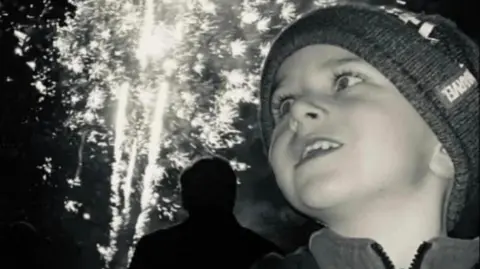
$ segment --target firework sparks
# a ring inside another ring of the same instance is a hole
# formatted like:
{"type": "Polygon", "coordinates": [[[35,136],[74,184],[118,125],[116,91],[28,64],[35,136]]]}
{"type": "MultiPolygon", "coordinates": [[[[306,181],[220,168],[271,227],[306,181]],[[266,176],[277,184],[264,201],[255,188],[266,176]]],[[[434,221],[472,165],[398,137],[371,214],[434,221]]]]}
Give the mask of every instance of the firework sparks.
{"type": "Polygon", "coordinates": [[[141,37],[139,41],[139,45],[137,51],[137,57],[140,61],[140,65],[145,69],[147,61],[149,55],[154,54],[156,49],[155,47],[157,44],[153,42],[154,20],[154,4],[153,0],[146,0],[145,5],[145,9],[143,21],[143,27],[141,37]]]}
{"type": "Polygon", "coordinates": [[[108,264],[111,261],[117,249],[116,245],[117,243],[118,234],[122,226],[123,220],[119,209],[120,205],[120,194],[122,181],[121,177],[121,173],[123,169],[122,153],[122,146],[126,138],[125,133],[125,129],[127,125],[126,116],[126,110],[128,98],[129,85],[125,83],[118,90],[118,108],[116,114],[115,134],[114,151],[114,162],[112,166],[113,170],[111,178],[111,204],[112,220],[110,224],[111,229],[110,232],[110,244],[105,254],[105,259],[108,264]]]}
{"type": "MultiPolygon", "coordinates": [[[[172,197],[163,197],[157,192],[168,168],[180,170],[187,166],[193,158],[191,152],[201,150],[214,153],[218,150],[232,148],[244,142],[243,134],[233,126],[239,115],[239,103],[259,104],[255,94],[259,78],[259,68],[253,60],[260,62],[266,55],[270,46],[269,40],[262,39],[262,34],[279,25],[271,25],[275,21],[290,22],[298,16],[295,4],[288,0],[278,0],[274,3],[266,0],[244,0],[240,8],[234,8],[216,0],[160,1],[148,0],[141,1],[125,0],[119,1],[78,1],[76,15],[61,29],[54,43],[60,52],[60,61],[71,76],[64,82],[73,89],[66,101],[73,105],[85,104],[83,108],[73,111],[65,124],[80,135],[88,134],[88,143],[105,148],[113,147],[112,173],[110,179],[110,211],[112,215],[109,233],[110,241],[107,246],[97,245],[98,250],[106,261],[106,269],[120,251],[131,258],[133,248],[120,240],[121,230],[130,225],[135,229],[130,239],[137,239],[146,232],[154,211],[168,220],[172,219],[178,210],[172,197]],[[229,32],[222,38],[214,41],[207,49],[201,45],[206,37],[219,32],[229,32]],[[208,72],[214,73],[220,81],[215,87],[198,80],[208,72]],[[90,129],[87,133],[83,128],[97,125],[109,130],[99,135],[90,129]],[[113,120],[101,114],[115,101],[113,120]],[[275,19],[267,10],[272,4],[281,11],[275,19]],[[245,32],[239,35],[221,27],[241,27],[245,32]],[[132,212],[135,205],[141,209],[140,216],[135,216],[132,212]],[[223,18],[232,11],[236,12],[236,18],[223,18]],[[186,138],[190,140],[191,149],[183,147],[186,138]],[[89,35],[88,43],[81,38],[89,35]],[[138,193],[140,201],[132,198],[138,193]],[[252,48],[257,51],[255,56],[251,54],[252,48]],[[168,136],[171,132],[182,136],[168,136]],[[165,160],[159,159],[165,151],[165,160]],[[178,120],[164,122],[166,118],[178,120]],[[209,63],[213,57],[217,63],[209,63]],[[98,142],[99,137],[106,141],[98,142]]],[[[79,213],[86,220],[93,220],[95,215],[78,210],[82,203],[71,200],[65,202],[66,211],[79,213]]],[[[75,177],[67,180],[71,187],[82,188],[81,174],[82,163],[79,162],[75,177]]],[[[249,165],[231,159],[234,169],[241,171],[249,169],[249,165]]],[[[314,5],[326,5],[334,0],[317,0],[314,5]]],[[[38,91],[46,93],[48,89],[38,83],[38,91]]],[[[47,161],[42,169],[47,172],[51,169],[47,161]]],[[[80,152],[86,147],[83,135],[80,152]]],[[[19,32],[19,37],[26,38],[19,32]]],[[[33,62],[30,67],[36,68],[33,62]]]]}
{"type": "Polygon", "coordinates": [[[294,21],[296,12],[295,6],[293,3],[285,3],[282,8],[281,14],[280,17],[288,22],[294,21]]]}
{"type": "MultiPolygon", "coordinates": [[[[149,146],[148,162],[143,180],[143,185],[141,199],[141,209],[144,213],[151,205],[152,201],[155,202],[153,195],[154,195],[154,179],[155,181],[154,173],[157,162],[158,155],[160,151],[162,131],[163,131],[163,122],[165,110],[167,104],[170,85],[166,82],[163,82],[158,90],[157,97],[157,101],[155,105],[155,110],[154,117],[151,123],[151,132],[149,146]]],[[[143,228],[145,225],[137,225],[138,229],[137,228],[135,237],[137,238],[143,235],[145,231],[143,228]]],[[[143,219],[139,219],[139,221],[143,221],[143,219]]]]}
{"type": "Polygon", "coordinates": [[[125,204],[122,213],[125,217],[125,218],[124,222],[128,224],[130,221],[131,204],[131,200],[130,198],[134,190],[133,187],[133,175],[136,163],[136,160],[138,152],[138,139],[134,139],[132,147],[129,157],[130,157],[130,161],[129,162],[123,190],[123,195],[125,200],[125,204]]]}

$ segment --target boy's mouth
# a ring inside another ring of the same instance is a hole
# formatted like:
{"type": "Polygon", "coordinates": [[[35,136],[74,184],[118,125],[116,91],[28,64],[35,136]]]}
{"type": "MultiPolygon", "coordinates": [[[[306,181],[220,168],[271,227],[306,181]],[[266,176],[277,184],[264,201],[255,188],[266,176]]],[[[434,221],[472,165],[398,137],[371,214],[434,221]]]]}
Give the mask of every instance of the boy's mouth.
{"type": "Polygon", "coordinates": [[[331,139],[325,138],[315,138],[310,140],[306,142],[301,155],[300,161],[295,165],[295,168],[310,160],[310,159],[326,155],[341,148],[343,144],[337,141],[331,139]]]}

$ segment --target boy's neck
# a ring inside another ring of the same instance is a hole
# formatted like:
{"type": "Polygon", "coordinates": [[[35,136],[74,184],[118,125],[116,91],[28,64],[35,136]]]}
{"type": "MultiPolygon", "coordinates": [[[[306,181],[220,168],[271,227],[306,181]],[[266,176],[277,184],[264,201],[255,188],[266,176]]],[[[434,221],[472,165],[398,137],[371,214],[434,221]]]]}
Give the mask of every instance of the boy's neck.
{"type": "Polygon", "coordinates": [[[381,245],[389,257],[397,268],[408,268],[415,255],[418,248],[422,243],[436,237],[446,236],[446,230],[443,219],[443,207],[438,205],[443,205],[443,197],[432,197],[432,195],[422,195],[416,194],[406,199],[396,199],[392,198],[377,202],[369,208],[357,209],[353,210],[347,214],[341,214],[346,218],[337,218],[333,221],[327,221],[326,226],[338,234],[345,237],[360,238],[369,238],[381,245]]]}

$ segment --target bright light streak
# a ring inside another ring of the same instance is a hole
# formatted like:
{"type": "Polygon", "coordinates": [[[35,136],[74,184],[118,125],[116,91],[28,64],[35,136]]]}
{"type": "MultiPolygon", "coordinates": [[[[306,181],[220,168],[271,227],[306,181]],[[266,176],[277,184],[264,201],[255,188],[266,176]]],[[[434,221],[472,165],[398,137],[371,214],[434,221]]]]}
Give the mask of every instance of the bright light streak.
{"type": "Polygon", "coordinates": [[[107,264],[113,259],[113,255],[117,250],[116,246],[118,233],[120,231],[122,223],[123,223],[119,208],[120,204],[121,170],[122,172],[122,146],[126,138],[125,131],[127,124],[126,110],[127,106],[129,86],[126,82],[118,88],[118,107],[116,113],[115,133],[114,150],[114,162],[112,165],[111,188],[111,203],[112,219],[110,223],[110,243],[108,253],[105,257],[107,264]]]}
{"type": "Polygon", "coordinates": [[[129,157],[130,158],[127,170],[127,172],[123,189],[123,193],[125,201],[125,203],[124,208],[122,212],[125,217],[125,223],[130,223],[131,202],[130,199],[134,189],[133,188],[133,176],[135,168],[137,155],[138,151],[138,140],[134,139],[131,151],[129,157]]]}
{"type": "MultiPolygon", "coordinates": [[[[167,105],[170,86],[168,82],[162,82],[157,93],[157,103],[156,101],[154,116],[150,128],[150,138],[148,147],[149,151],[148,156],[148,162],[143,179],[143,185],[141,199],[141,209],[144,213],[151,205],[154,193],[155,170],[157,163],[157,159],[160,152],[161,138],[164,122],[163,123],[166,105],[167,105]]],[[[141,224],[137,226],[142,228],[136,230],[136,234],[139,238],[144,232],[143,227],[146,226],[141,224]]],[[[139,221],[143,221],[139,217],[139,221]]]]}
{"type": "Polygon", "coordinates": [[[137,240],[143,236],[146,228],[146,224],[150,221],[149,212],[150,214],[150,208],[148,208],[143,211],[142,211],[138,217],[138,219],[135,226],[135,230],[136,232],[134,236],[134,240],[137,240]]]}
{"type": "Polygon", "coordinates": [[[140,64],[144,69],[146,66],[149,54],[152,52],[153,48],[152,40],[152,36],[154,28],[154,4],[153,0],[145,0],[145,8],[143,22],[143,26],[138,48],[137,51],[137,57],[140,62],[140,64]]]}
{"type": "Polygon", "coordinates": [[[262,57],[266,57],[267,56],[271,46],[270,42],[265,42],[267,43],[262,43],[260,46],[260,54],[262,57]]]}
{"type": "Polygon", "coordinates": [[[315,6],[320,7],[325,7],[332,6],[338,4],[339,0],[315,0],[314,3],[315,6]]]}
{"type": "Polygon", "coordinates": [[[178,67],[178,63],[176,60],[172,59],[166,59],[162,65],[162,67],[165,72],[166,76],[170,76],[174,74],[178,67]]]}
{"type": "Polygon", "coordinates": [[[81,140],[80,145],[77,152],[77,159],[78,157],[77,166],[74,178],[72,179],[67,180],[68,183],[71,188],[77,187],[81,186],[81,180],[80,178],[83,165],[83,153],[87,132],[83,132],[81,135],[81,140]]]}
{"type": "Polygon", "coordinates": [[[168,26],[163,23],[156,24],[154,17],[155,6],[153,0],[146,0],[142,30],[136,54],[142,68],[146,68],[148,62],[158,60],[165,56],[168,52],[176,43],[182,35],[183,29],[182,27],[174,27],[168,26]]]}
{"type": "Polygon", "coordinates": [[[116,114],[115,133],[114,154],[115,161],[119,161],[121,157],[122,152],[121,147],[125,139],[125,133],[124,133],[126,125],[127,125],[126,110],[128,100],[128,96],[129,86],[126,82],[119,87],[118,92],[118,106],[116,114]]]}

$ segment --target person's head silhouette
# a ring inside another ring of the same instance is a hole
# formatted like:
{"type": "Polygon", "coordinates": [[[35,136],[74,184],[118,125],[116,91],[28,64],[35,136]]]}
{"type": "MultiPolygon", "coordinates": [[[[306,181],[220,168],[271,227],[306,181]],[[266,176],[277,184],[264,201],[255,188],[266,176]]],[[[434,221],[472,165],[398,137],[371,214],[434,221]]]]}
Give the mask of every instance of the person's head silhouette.
{"type": "Polygon", "coordinates": [[[207,157],[203,157],[196,161],[189,167],[184,170],[180,176],[181,192],[183,206],[190,214],[198,212],[217,212],[229,213],[233,212],[236,194],[236,175],[234,171],[227,160],[217,156],[211,156],[207,157]]]}

